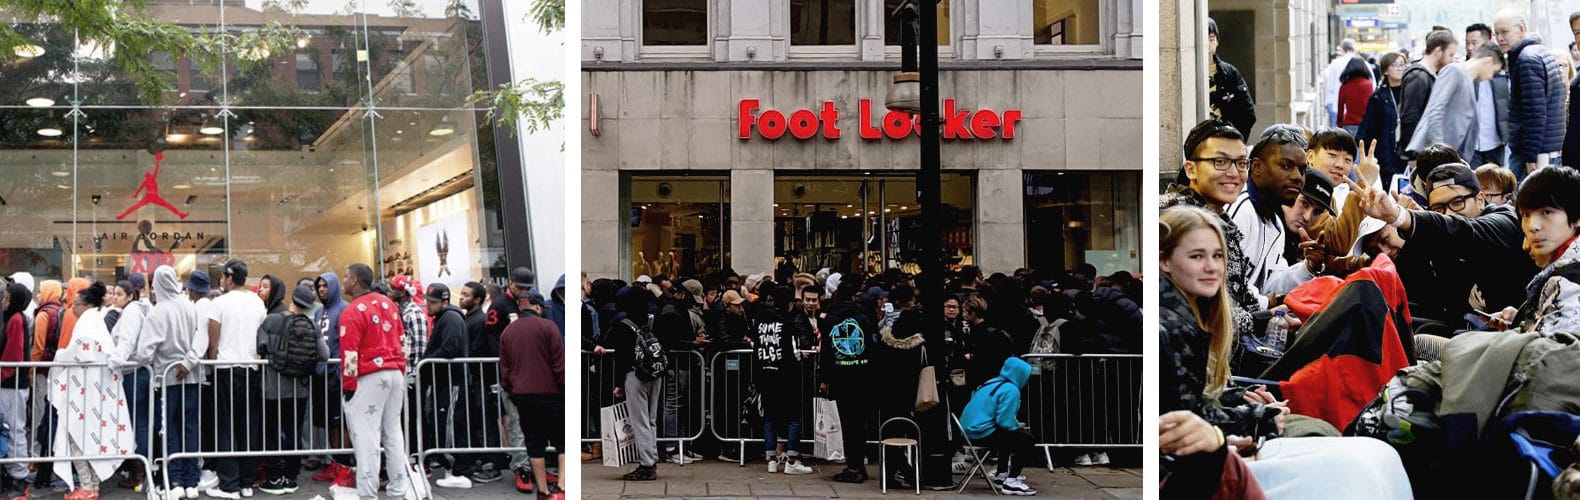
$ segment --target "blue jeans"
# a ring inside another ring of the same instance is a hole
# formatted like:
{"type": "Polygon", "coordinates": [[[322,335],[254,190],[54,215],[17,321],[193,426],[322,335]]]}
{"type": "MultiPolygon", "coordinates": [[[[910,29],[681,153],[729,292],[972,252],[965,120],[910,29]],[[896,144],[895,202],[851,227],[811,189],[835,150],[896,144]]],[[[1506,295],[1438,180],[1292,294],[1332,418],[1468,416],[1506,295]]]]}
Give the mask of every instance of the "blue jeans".
{"type": "MultiPolygon", "coordinates": [[[[179,452],[193,452],[198,451],[200,444],[199,430],[201,385],[197,384],[166,385],[167,399],[170,403],[166,409],[166,427],[167,431],[166,452],[171,454],[179,452]]],[[[169,461],[169,474],[171,486],[196,487],[200,479],[200,467],[198,458],[184,458],[169,461]]]]}
{"type": "Polygon", "coordinates": [[[137,368],[132,374],[123,374],[122,384],[129,406],[130,417],[133,423],[135,434],[137,454],[150,457],[149,447],[151,443],[149,439],[151,423],[154,429],[158,429],[157,422],[150,422],[150,398],[149,389],[151,374],[149,368],[137,368]]]}
{"type": "MultiPolygon", "coordinates": [[[[794,457],[799,455],[798,449],[799,443],[798,438],[800,425],[799,420],[791,419],[788,423],[788,431],[786,434],[786,456],[794,457]]],[[[777,441],[776,437],[774,419],[770,417],[764,417],[764,430],[765,456],[772,458],[775,456],[775,445],[777,441]]]]}

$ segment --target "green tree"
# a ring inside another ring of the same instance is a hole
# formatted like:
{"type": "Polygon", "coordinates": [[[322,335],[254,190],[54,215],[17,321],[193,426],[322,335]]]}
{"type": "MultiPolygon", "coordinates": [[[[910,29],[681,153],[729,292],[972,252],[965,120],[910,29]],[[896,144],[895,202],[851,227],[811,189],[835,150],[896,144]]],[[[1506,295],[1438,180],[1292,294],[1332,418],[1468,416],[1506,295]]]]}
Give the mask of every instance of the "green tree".
{"type": "MultiPolygon", "coordinates": [[[[501,85],[496,89],[476,92],[467,100],[475,106],[481,106],[487,109],[486,118],[502,126],[507,126],[518,133],[522,132],[533,133],[548,127],[551,123],[562,118],[564,109],[564,85],[562,81],[528,78],[501,85]]],[[[533,23],[545,34],[563,31],[565,23],[565,0],[533,0],[528,13],[528,20],[533,23]]]]}

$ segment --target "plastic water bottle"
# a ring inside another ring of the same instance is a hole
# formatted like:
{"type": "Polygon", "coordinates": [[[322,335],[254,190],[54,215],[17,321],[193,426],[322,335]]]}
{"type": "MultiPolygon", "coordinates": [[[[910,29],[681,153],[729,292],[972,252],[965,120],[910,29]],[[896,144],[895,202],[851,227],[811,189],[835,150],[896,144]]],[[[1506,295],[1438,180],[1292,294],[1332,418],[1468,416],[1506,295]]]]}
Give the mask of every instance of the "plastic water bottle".
{"type": "Polygon", "coordinates": [[[1281,353],[1285,350],[1288,328],[1288,324],[1285,311],[1274,311],[1274,316],[1269,320],[1267,328],[1267,333],[1265,341],[1267,346],[1271,349],[1281,353]]]}

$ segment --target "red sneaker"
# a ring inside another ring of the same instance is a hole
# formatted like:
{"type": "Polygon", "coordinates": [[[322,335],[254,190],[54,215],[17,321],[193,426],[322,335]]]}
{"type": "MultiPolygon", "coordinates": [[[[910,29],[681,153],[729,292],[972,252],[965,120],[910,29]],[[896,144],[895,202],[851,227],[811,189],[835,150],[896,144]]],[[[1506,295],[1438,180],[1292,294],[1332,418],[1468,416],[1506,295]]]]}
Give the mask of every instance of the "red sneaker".
{"type": "Polygon", "coordinates": [[[534,479],[531,473],[523,474],[524,469],[517,469],[515,472],[516,479],[515,484],[518,492],[529,494],[533,493],[535,488],[533,483],[534,479]]]}
{"type": "Polygon", "coordinates": [[[311,477],[314,481],[326,482],[331,481],[337,478],[341,469],[346,468],[338,462],[331,462],[321,469],[311,477]]]}
{"type": "Polygon", "coordinates": [[[337,487],[357,489],[355,470],[349,467],[341,466],[333,482],[332,487],[337,487]]]}

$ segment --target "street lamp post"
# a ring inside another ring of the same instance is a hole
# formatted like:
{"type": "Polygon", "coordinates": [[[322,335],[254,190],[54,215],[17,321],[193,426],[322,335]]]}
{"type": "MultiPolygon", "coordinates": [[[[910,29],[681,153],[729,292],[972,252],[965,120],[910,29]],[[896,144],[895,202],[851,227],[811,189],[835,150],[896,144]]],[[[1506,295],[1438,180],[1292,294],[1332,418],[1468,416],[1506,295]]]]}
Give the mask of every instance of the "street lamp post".
{"type": "Polygon", "coordinates": [[[902,73],[896,76],[888,104],[890,108],[920,115],[920,167],[916,175],[917,198],[921,208],[922,226],[918,240],[921,251],[920,274],[918,282],[925,319],[924,339],[942,339],[945,322],[943,312],[945,273],[942,251],[942,230],[945,213],[941,201],[941,142],[939,108],[937,12],[936,0],[908,0],[893,13],[902,20],[902,73]],[[895,98],[910,93],[906,86],[918,84],[919,88],[914,101],[895,98]]]}

